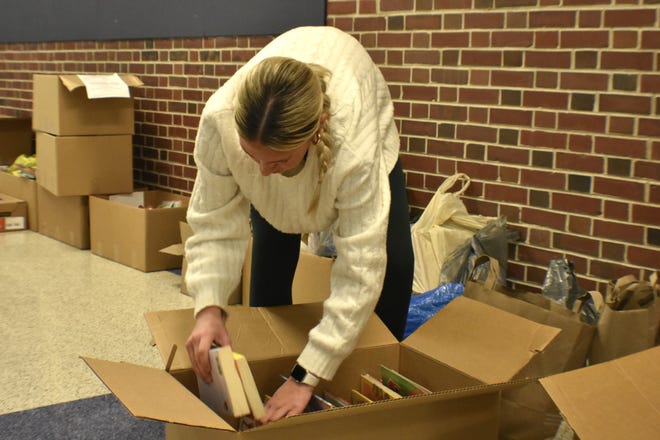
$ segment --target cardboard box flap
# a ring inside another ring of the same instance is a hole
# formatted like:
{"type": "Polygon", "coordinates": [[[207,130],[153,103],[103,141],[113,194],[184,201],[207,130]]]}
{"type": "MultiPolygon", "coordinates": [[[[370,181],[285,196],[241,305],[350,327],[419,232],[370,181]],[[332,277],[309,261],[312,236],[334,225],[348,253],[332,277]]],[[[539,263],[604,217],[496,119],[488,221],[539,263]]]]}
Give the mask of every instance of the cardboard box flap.
{"type": "Polygon", "coordinates": [[[25,203],[24,201],[8,195],[0,193],[0,212],[11,212],[16,209],[17,205],[25,203]]]}
{"type": "Polygon", "coordinates": [[[120,362],[115,362],[83,357],[88,366],[133,415],[137,417],[187,425],[234,431],[232,427],[209,408],[168,373],[162,370],[120,362]]]}
{"type": "MultiPolygon", "coordinates": [[[[62,83],[70,92],[80,87],[85,87],[82,81],[78,75],[60,75],[59,78],[62,83]]],[[[135,87],[142,86],[143,83],[137,76],[128,74],[119,74],[120,78],[130,87],[135,87]]]]}
{"type": "MultiPolygon", "coordinates": [[[[251,361],[299,355],[307,342],[309,330],[318,323],[322,315],[322,303],[312,303],[278,307],[258,307],[228,306],[227,310],[228,314],[227,327],[232,339],[232,348],[246,356],[251,361]]],[[[164,362],[168,361],[173,344],[178,347],[170,368],[173,371],[192,368],[185,347],[185,342],[191,332],[194,325],[193,309],[178,310],[150,312],[145,313],[145,317],[164,362]]],[[[363,333],[358,341],[356,348],[374,347],[398,343],[396,339],[376,315],[372,314],[363,333]]]]}
{"type": "Polygon", "coordinates": [[[456,298],[432,317],[405,340],[402,345],[413,349],[485,383],[509,382],[531,360],[536,353],[543,351],[554,338],[560,333],[560,329],[540,324],[463,296],[456,298]]]}
{"type": "Polygon", "coordinates": [[[650,349],[603,363],[540,379],[542,385],[556,404],[566,420],[580,438],[585,440],[594,439],[600,440],[629,438],[654,440],[660,438],[660,387],[658,383],[660,376],[660,345],[650,349]]]}

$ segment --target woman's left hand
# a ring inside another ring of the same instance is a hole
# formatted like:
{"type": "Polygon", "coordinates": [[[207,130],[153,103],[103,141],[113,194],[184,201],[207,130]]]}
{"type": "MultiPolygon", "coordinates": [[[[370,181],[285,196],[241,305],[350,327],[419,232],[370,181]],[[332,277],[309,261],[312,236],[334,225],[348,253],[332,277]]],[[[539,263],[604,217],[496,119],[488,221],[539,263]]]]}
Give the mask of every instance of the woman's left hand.
{"type": "Polygon", "coordinates": [[[259,421],[262,423],[278,420],[284,417],[295,415],[303,413],[311,398],[314,390],[312,386],[296,382],[293,378],[289,378],[274,394],[265,404],[265,416],[259,421]]]}

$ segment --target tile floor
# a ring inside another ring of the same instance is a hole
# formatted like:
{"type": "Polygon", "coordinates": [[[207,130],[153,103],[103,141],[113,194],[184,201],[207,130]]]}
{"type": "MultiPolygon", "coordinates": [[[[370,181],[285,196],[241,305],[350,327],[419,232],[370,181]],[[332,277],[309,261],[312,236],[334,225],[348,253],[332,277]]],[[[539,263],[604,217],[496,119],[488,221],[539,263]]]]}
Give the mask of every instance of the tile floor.
{"type": "Polygon", "coordinates": [[[2,346],[0,358],[0,414],[12,412],[104,394],[109,392],[79,357],[83,355],[162,368],[164,364],[157,350],[150,345],[151,336],[143,316],[146,311],[193,307],[192,300],[179,292],[180,276],[168,271],[145,273],[76,248],[31,231],[0,233],[0,339],[2,346]]]}

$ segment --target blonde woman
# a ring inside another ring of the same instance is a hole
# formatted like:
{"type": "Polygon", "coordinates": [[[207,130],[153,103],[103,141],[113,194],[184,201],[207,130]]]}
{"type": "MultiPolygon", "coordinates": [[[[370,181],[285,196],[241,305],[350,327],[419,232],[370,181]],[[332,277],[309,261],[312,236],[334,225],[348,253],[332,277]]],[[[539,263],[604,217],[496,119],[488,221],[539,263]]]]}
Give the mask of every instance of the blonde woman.
{"type": "Polygon", "coordinates": [[[308,342],[291,371],[291,376],[267,402],[263,423],[303,412],[319,379],[331,380],[343,360],[351,353],[369,317],[375,311],[399,340],[403,335],[412,286],[413,260],[404,177],[398,161],[399,139],[393,118],[393,108],[387,84],[365,50],[353,37],[331,27],[304,27],[285,32],[264,48],[210,98],[202,114],[194,154],[198,170],[187,218],[195,234],[185,243],[188,265],[187,286],[195,301],[196,323],[186,345],[194,369],[205,381],[211,381],[208,354],[211,344],[232,345],[225,326],[227,298],[238,285],[249,239],[253,234],[253,254],[250,305],[255,306],[290,305],[292,281],[299,254],[301,233],[322,231],[334,224],[334,244],[338,252],[331,274],[331,294],[324,304],[323,319],[310,331],[308,342]]]}

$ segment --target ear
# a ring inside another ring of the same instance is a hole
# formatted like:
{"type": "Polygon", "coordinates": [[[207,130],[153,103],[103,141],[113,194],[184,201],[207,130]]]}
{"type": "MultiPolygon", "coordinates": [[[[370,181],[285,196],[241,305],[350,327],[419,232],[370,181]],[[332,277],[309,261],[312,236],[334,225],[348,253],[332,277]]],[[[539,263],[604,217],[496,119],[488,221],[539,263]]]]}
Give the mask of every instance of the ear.
{"type": "Polygon", "coordinates": [[[327,112],[323,112],[320,117],[319,124],[319,126],[323,129],[325,128],[325,124],[326,124],[329,117],[328,113],[327,112]]]}

